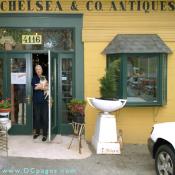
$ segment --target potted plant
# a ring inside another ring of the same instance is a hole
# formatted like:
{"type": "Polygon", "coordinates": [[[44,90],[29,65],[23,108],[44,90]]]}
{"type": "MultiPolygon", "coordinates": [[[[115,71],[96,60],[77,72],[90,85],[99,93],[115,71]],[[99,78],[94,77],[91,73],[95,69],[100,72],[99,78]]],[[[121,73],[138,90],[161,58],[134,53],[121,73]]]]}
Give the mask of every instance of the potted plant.
{"type": "Polygon", "coordinates": [[[102,111],[106,114],[107,114],[110,112],[112,112],[122,108],[126,103],[126,100],[122,99],[119,99],[117,100],[119,85],[120,67],[120,61],[118,60],[116,60],[111,63],[106,71],[106,73],[100,80],[100,90],[101,98],[87,98],[89,104],[93,107],[102,111]]]}
{"type": "Polygon", "coordinates": [[[10,112],[11,110],[11,102],[10,98],[8,98],[0,100],[0,113],[5,112],[10,112]]]}
{"type": "Polygon", "coordinates": [[[106,73],[100,80],[100,89],[101,99],[112,100],[114,99],[115,100],[118,94],[119,84],[120,68],[120,64],[119,60],[116,60],[111,63],[106,71],[106,73]]]}
{"type": "Polygon", "coordinates": [[[12,47],[16,45],[16,43],[12,36],[2,36],[2,38],[0,40],[0,44],[2,44],[4,46],[5,50],[12,50],[12,47]]]}
{"type": "Polygon", "coordinates": [[[86,102],[85,100],[77,99],[73,99],[69,102],[71,103],[68,103],[68,109],[70,113],[72,116],[72,120],[75,122],[80,123],[84,123],[85,110],[86,102]]]}
{"type": "Polygon", "coordinates": [[[0,100],[0,121],[2,122],[3,121],[7,121],[8,119],[9,114],[11,110],[11,102],[9,98],[4,99],[0,100]]]}

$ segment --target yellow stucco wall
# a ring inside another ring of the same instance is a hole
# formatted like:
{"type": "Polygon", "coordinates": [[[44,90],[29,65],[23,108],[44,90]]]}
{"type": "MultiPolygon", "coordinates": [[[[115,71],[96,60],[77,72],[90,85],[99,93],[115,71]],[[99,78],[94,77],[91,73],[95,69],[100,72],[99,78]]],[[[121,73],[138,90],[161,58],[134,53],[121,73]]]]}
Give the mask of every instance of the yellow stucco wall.
{"type": "MultiPolygon", "coordinates": [[[[135,34],[158,34],[171,49],[174,54],[175,48],[175,21],[174,23],[175,14],[171,13],[152,13],[148,14],[136,12],[134,13],[109,13],[98,15],[97,13],[85,14],[83,20],[83,31],[84,51],[85,83],[85,97],[99,97],[99,79],[103,76],[106,64],[105,55],[102,55],[101,53],[108,43],[118,34],[124,33],[135,34]]],[[[175,71],[175,55],[171,54],[168,58],[168,92],[167,105],[162,107],[127,107],[115,113],[117,117],[117,122],[118,128],[122,130],[124,143],[146,143],[147,139],[149,135],[153,124],[158,122],[171,121],[175,121],[175,112],[174,108],[175,100],[175,83],[174,79],[175,71]]],[[[86,111],[86,138],[90,141],[94,132],[97,112],[94,108],[93,110],[88,104],[86,111]]]]}

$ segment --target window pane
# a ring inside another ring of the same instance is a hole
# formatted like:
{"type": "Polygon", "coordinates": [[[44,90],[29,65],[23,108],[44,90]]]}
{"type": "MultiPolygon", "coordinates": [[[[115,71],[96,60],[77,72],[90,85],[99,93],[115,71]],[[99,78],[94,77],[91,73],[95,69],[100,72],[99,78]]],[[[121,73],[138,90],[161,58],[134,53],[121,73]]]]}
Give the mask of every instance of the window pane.
{"type": "Polygon", "coordinates": [[[107,69],[110,69],[114,71],[115,72],[116,86],[116,95],[111,98],[118,98],[116,99],[122,98],[121,95],[122,94],[121,91],[121,84],[120,69],[120,63],[121,65],[120,60],[121,60],[119,56],[120,55],[114,54],[110,54],[112,55],[108,55],[107,64],[107,69]]]}
{"type": "Polygon", "coordinates": [[[72,77],[72,59],[64,58],[62,60],[62,105],[63,103],[62,108],[62,121],[65,123],[72,121],[72,119],[68,112],[67,108],[67,104],[69,103],[73,96],[72,77]]]}
{"type": "Polygon", "coordinates": [[[12,106],[11,119],[13,124],[22,124],[22,125],[26,124],[26,86],[26,59],[12,58],[11,59],[11,92],[12,106]]]}
{"type": "Polygon", "coordinates": [[[136,57],[132,56],[127,58],[127,96],[128,102],[157,102],[157,69],[158,61],[157,57],[136,57]]]}

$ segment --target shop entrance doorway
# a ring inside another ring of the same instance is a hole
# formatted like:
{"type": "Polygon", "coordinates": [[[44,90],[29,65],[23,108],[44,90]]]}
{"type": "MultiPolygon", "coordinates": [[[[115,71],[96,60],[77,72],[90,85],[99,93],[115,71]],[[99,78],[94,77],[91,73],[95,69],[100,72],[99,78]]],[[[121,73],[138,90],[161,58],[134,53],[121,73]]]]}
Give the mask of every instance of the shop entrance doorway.
{"type": "MultiPolygon", "coordinates": [[[[51,141],[51,140],[58,132],[58,127],[59,125],[58,120],[58,116],[59,116],[56,112],[57,107],[58,109],[58,105],[57,98],[58,92],[56,88],[57,77],[53,75],[56,75],[55,72],[58,72],[56,66],[53,66],[56,64],[58,57],[58,53],[54,53],[50,51],[47,52],[49,53],[42,53],[32,54],[33,72],[33,77],[36,73],[35,72],[35,66],[40,64],[43,69],[43,74],[46,78],[48,81],[48,93],[47,91],[48,97],[47,96],[48,100],[48,140],[51,141]]],[[[34,113],[33,112],[33,122],[35,118],[34,113]]],[[[34,110],[34,105],[36,104],[33,104],[33,108],[34,110]]]]}
{"type": "Polygon", "coordinates": [[[0,69],[1,73],[0,82],[0,86],[1,96],[4,98],[11,97],[12,106],[11,117],[12,123],[12,127],[9,132],[11,134],[16,134],[21,135],[28,134],[32,134],[33,130],[33,112],[32,91],[31,82],[34,72],[34,64],[41,64],[44,68],[44,73],[48,76],[49,84],[49,94],[50,98],[49,105],[49,140],[57,133],[62,134],[69,134],[72,132],[70,123],[71,119],[67,110],[67,103],[74,97],[75,89],[75,81],[73,73],[74,71],[74,58],[74,54],[70,53],[59,53],[48,51],[49,52],[32,53],[16,52],[12,52],[0,53],[0,69]]]}

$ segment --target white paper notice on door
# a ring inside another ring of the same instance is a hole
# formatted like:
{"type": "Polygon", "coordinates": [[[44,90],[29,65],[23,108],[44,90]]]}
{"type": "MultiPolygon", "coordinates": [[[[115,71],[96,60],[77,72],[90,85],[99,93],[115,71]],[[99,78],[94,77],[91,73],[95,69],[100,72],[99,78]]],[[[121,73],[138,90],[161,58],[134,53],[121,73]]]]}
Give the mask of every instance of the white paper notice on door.
{"type": "Polygon", "coordinates": [[[22,72],[24,73],[11,73],[11,84],[26,84],[26,73],[22,72]]]}

